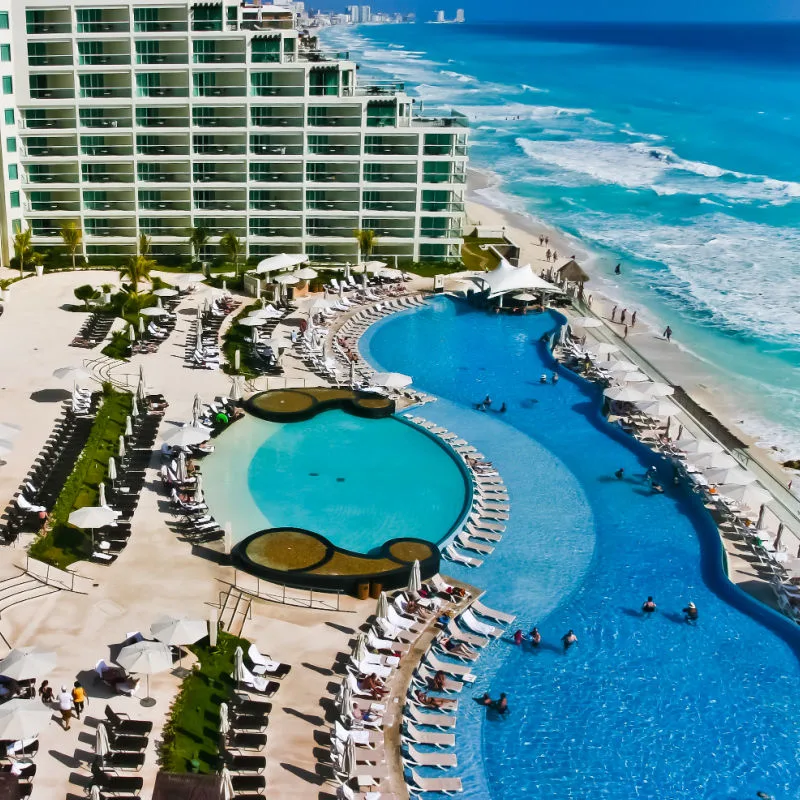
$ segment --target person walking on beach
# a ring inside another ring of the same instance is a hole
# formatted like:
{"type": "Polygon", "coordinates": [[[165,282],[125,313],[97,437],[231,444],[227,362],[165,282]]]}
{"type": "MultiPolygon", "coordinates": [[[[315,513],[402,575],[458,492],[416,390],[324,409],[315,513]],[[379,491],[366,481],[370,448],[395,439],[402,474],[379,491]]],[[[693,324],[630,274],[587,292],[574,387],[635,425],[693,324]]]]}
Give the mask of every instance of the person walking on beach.
{"type": "Polygon", "coordinates": [[[72,716],[73,702],[71,693],[67,690],[66,686],[62,686],[57,698],[58,707],[61,714],[63,726],[66,731],[70,730],[70,721],[72,716]]]}
{"type": "Polygon", "coordinates": [[[634,327],[636,322],[637,312],[635,309],[631,316],[630,327],[634,327]]]}
{"type": "Polygon", "coordinates": [[[556,262],[558,258],[558,254],[556,250],[554,249],[552,254],[552,258],[553,262],[556,262]]]}
{"type": "Polygon", "coordinates": [[[545,236],[544,240],[544,244],[547,246],[549,246],[549,237],[547,236],[545,236]]]}
{"type": "Polygon", "coordinates": [[[627,315],[627,308],[623,308],[620,315],[620,324],[625,324],[627,315]]]}
{"type": "Polygon", "coordinates": [[[547,249],[546,254],[546,261],[549,262],[550,262],[551,258],[551,253],[550,249],[547,249]]]}
{"type": "Polygon", "coordinates": [[[615,305],[612,310],[611,315],[611,321],[613,322],[617,321],[615,319],[617,310],[617,306],[615,305]]]}
{"type": "Polygon", "coordinates": [[[80,682],[76,681],[72,690],[72,697],[77,719],[80,720],[87,698],[85,691],[80,682]]]}
{"type": "Polygon", "coordinates": [[[624,325],[623,335],[623,339],[626,339],[628,334],[628,324],[624,325]]]}
{"type": "Polygon", "coordinates": [[[539,242],[540,246],[543,246],[544,241],[544,237],[545,236],[541,235],[539,237],[539,242]]]}
{"type": "Polygon", "coordinates": [[[615,268],[614,272],[618,275],[621,274],[621,265],[622,264],[618,263],[615,268]]]}
{"type": "Polygon", "coordinates": [[[671,341],[672,333],[673,333],[671,327],[668,325],[665,330],[663,335],[665,339],[669,342],[671,341]]]}

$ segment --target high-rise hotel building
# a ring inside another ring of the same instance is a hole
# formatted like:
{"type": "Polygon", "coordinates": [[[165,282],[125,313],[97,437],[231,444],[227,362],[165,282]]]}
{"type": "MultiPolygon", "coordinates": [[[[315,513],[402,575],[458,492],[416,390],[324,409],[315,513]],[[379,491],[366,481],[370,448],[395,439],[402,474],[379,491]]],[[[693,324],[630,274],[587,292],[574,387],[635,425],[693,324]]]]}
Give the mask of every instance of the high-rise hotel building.
{"type": "Polygon", "coordinates": [[[2,263],[9,264],[15,232],[30,225],[36,250],[60,245],[60,227],[71,222],[83,229],[85,254],[91,260],[133,255],[140,232],[152,237],[154,255],[188,260],[190,229],[203,225],[212,234],[209,256],[222,233],[233,231],[246,242],[249,257],[306,251],[314,260],[353,261],[357,255],[354,229],[373,228],[380,239],[374,255],[392,260],[437,260],[458,257],[463,218],[468,133],[464,116],[420,117],[401,85],[360,82],[356,64],[344,53],[327,53],[295,27],[292,8],[229,1],[180,3],[175,0],[69,0],[0,0],[0,43],[2,178],[2,263]]]}

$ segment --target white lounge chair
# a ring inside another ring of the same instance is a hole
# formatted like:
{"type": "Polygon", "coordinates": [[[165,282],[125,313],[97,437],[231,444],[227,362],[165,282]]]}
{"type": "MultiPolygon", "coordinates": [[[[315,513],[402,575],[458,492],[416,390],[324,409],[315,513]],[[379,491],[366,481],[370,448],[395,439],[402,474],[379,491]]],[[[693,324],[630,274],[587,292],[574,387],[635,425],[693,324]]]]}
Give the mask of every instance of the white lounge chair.
{"type": "Polygon", "coordinates": [[[496,549],[492,546],[473,541],[467,534],[462,531],[462,532],[457,535],[456,542],[462,547],[469,550],[473,550],[483,555],[489,555],[496,549]]]}
{"type": "Polygon", "coordinates": [[[475,539],[492,542],[498,542],[502,540],[502,534],[494,532],[481,530],[468,523],[464,527],[464,529],[469,536],[475,539]]]}
{"type": "Polygon", "coordinates": [[[420,776],[412,769],[410,771],[413,786],[423,793],[433,792],[451,795],[463,790],[462,784],[460,778],[424,778],[420,776]]]}
{"type": "Polygon", "coordinates": [[[332,738],[337,738],[340,742],[345,743],[351,740],[358,746],[375,748],[373,747],[379,744],[383,744],[384,738],[382,733],[374,730],[356,729],[348,730],[336,719],[332,733],[332,738]]]}
{"type": "Polygon", "coordinates": [[[442,713],[428,713],[420,710],[412,703],[406,704],[406,715],[415,723],[419,725],[445,730],[456,726],[456,716],[442,713]]]}
{"type": "Polygon", "coordinates": [[[407,618],[403,616],[394,608],[390,605],[388,609],[387,620],[391,625],[410,631],[418,635],[423,632],[426,626],[407,618]]]}
{"type": "Polygon", "coordinates": [[[451,544],[446,547],[445,552],[446,557],[455,562],[470,567],[479,567],[483,564],[483,560],[471,557],[467,555],[459,553],[454,546],[451,544]]]}
{"type": "Polygon", "coordinates": [[[426,656],[426,661],[433,670],[444,672],[445,674],[463,678],[471,675],[471,668],[463,664],[458,664],[439,659],[436,655],[429,651],[426,656]]]}
{"type": "Polygon", "coordinates": [[[486,519],[481,517],[476,513],[469,514],[468,520],[471,524],[478,528],[500,533],[505,532],[506,528],[504,524],[486,519]]]}
{"type": "Polygon", "coordinates": [[[451,733],[429,733],[421,731],[415,727],[411,722],[406,721],[405,726],[405,737],[410,741],[416,744],[439,747],[452,747],[455,743],[455,735],[451,733]]]}
{"type": "Polygon", "coordinates": [[[470,609],[467,609],[460,615],[459,619],[465,626],[475,633],[495,638],[499,637],[503,632],[502,628],[496,627],[484,622],[480,621],[470,609]]]}
{"type": "Polygon", "coordinates": [[[408,763],[415,766],[428,767],[433,767],[443,769],[451,768],[457,766],[457,755],[454,753],[430,752],[422,752],[413,747],[409,742],[406,747],[408,763]]]}
{"type": "Polygon", "coordinates": [[[374,674],[378,677],[385,680],[392,674],[393,667],[385,666],[367,661],[357,662],[351,655],[350,662],[352,668],[362,675],[369,675],[374,674]]]}
{"type": "MultiPolygon", "coordinates": [[[[435,673],[426,663],[421,663],[418,668],[412,679],[417,683],[423,685],[426,689],[431,687],[435,673]]],[[[457,693],[461,691],[464,685],[461,681],[445,678],[442,690],[446,693],[457,693]]]]}
{"type": "Polygon", "coordinates": [[[446,629],[449,636],[457,641],[461,641],[474,647],[482,647],[489,643],[489,639],[486,637],[467,632],[457,626],[455,619],[450,619],[447,624],[446,629]]]}
{"type": "Polygon", "coordinates": [[[473,602],[471,608],[473,609],[483,616],[493,619],[502,623],[509,624],[514,621],[515,616],[504,612],[497,611],[486,606],[478,600],[473,602]]]}
{"type": "Polygon", "coordinates": [[[397,795],[383,792],[357,792],[345,784],[338,786],[336,796],[337,800],[398,800],[397,795]]]}

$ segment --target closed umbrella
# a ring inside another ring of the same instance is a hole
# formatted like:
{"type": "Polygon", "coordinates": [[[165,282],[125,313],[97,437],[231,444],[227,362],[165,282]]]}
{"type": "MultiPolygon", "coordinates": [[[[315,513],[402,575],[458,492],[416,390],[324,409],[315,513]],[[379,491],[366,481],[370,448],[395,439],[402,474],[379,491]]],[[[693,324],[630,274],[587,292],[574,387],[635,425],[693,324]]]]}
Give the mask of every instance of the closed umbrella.
{"type": "Polygon", "coordinates": [[[407,590],[409,594],[418,594],[421,588],[421,580],[420,565],[418,560],[415,560],[412,565],[409,575],[407,590]]]}
{"type": "Polygon", "coordinates": [[[104,482],[100,482],[98,486],[98,506],[107,507],[106,497],[105,486],[104,482]]]}
{"type": "Polygon", "coordinates": [[[90,800],[102,800],[102,797],[100,787],[98,784],[92,784],[90,791],[90,800]]]}
{"type": "Polygon", "coordinates": [[[120,435],[118,441],[118,456],[121,461],[125,458],[126,452],[126,448],[124,439],[124,435],[120,435]]]}
{"type": "Polygon", "coordinates": [[[139,316],[138,321],[138,330],[140,338],[144,336],[145,332],[145,324],[143,316],[139,316]]]}
{"type": "Polygon", "coordinates": [[[101,722],[98,725],[96,730],[95,747],[95,754],[102,759],[104,757],[110,752],[110,748],[107,730],[105,724],[101,722]]]}
{"type": "Polygon", "coordinates": [[[114,483],[117,479],[117,471],[115,459],[112,457],[110,457],[108,463],[107,472],[108,478],[111,483],[113,488],[114,483]]]}
{"type": "Polygon", "coordinates": [[[208,429],[197,426],[190,426],[186,425],[172,430],[165,438],[164,442],[174,447],[187,447],[203,443],[211,437],[208,429]]]}
{"type": "Polygon", "coordinates": [[[388,613],[389,607],[388,601],[386,593],[382,591],[379,596],[378,601],[376,607],[376,615],[379,619],[388,617],[388,613]]]}
{"type": "Polygon", "coordinates": [[[131,404],[131,415],[133,419],[139,416],[139,411],[137,398],[133,394],[131,404]]]}
{"type": "Polygon", "coordinates": [[[182,483],[186,482],[188,475],[186,463],[186,456],[184,451],[180,451],[178,455],[176,472],[178,480],[182,483]]]}
{"type": "Polygon", "coordinates": [[[348,737],[347,741],[344,744],[341,765],[341,770],[343,774],[349,777],[356,771],[357,764],[356,761],[356,747],[352,737],[348,737]]]}
{"type": "Polygon", "coordinates": [[[358,665],[367,658],[368,654],[367,639],[366,634],[360,633],[357,638],[353,650],[353,658],[358,665]]]}
{"type": "Polygon", "coordinates": [[[124,435],[127,437],[133,437],[133,432],[132,419],[130,415],[127,415],[125,422],[125,430],[124,435]]]}
{"type": "Polygon", "coordinates": [[[34,700],[25,700],[18,697],[0,705],[0,740],[15,741],[33,738],[37,737],[50,721],[52,716],[52,709],[34,700]]]}
{"type": "Polygon", "coordinates": [[[139,401],[145,406],[147,399],[147,389],[145,380],[143,374],[140,374],[139,381],[138,380],[136,395],[139,401]]]}
{"type": "Polygon", "coordinates": [[[197,473],[196,481],[194,497],[194,502],[201,505],[204,501],[202,482],[202,475],[197,473]]]}
{"type": "Polygon", "coordinates": [[[220,734],[224,737],[229,732],[230,726],[228,707],[227,703],[224,702],[220,704],[220,734]]]}
{"type": "Polygon", "coordinates": [[[700,469],[717,469],[738,467],[738,464],[734,458],[727,453],[723,452],[716,452],[712,453],[703,453],[689,454],[686,458],[687,462],[700,469]]]}
{"type": "Polygon", "coordinates": [[[241,401],[242,397],[242,393],[240,381],[238,374],[231,377],[231,388],[229,393],[229,397],[233,402],[237,402],[241,401]]]}
{"type": "Polygon", "coordinates": [[[222,795],[223,800],[234,800],[235,794],[233,786],[232,777],[227,767],[223,766],[221,771],[222,795]]]}
{"type": "Polygon", "coordinates": [[[692,453],[718,453],[723,452],[723,447],[717,443],[707,439],[694,439],[689,438],[685,439],[680,439],[674,442],[673,446],[687,454],[692,453]]]}
{"type": "Polygon", "coordinates": [[[243,649],[238,645],[234,653],[234,671],[233,676],[237,684],[245,681],[248,677],[247,672],[244,666],[243,657],[243,649]]]}
{"type": "Polygon", "coordinates": [[[34,679],[49,673],[55,668],[57,661],[56,653],[43,651],[33,647],[23,647],[11,650],[0,663],[0,675],[17,681],[34,679]]]}
{"type": "Polygon", "coordinates": [[[341,715],[346,718],[348,714],[352,713],[353,707],[353,701],[352,692],[346,681],[342,685],[339,697],[339,707],[341,715]]]}
{"type": "Polygon", "coordinates": [[[129,324],[128,329],[128,336],[130,341],[133,342],[136,340],[136,336],[135,331],[133,324],[129,324]]]}
{"type": "Polygon", "coordinates": [[[172,668],[172,656],[169,647],[164,643],[143,640],[122,648],[116,660],[119,664],[131,673],[143,674],[147,676],[147,697],[142,700],[142,705],[151,706],[155,704],[154,698],[150,697],[150,688],[149,679],[150,675],[162,672],[172,668]]]}
{"type": "Polygon", "coordinates": [[[202,401],[199,394],[197,392],[194,397],[192,413],[194,418],[198,420],[202,418],[204,414],[204,410],[202,401]]]}
{"type": "Polygon", "coordinates": [[[370,384],[374,386],[380,386],[388,388],[403,388],[411,384],[413,380],[411,376],[405,375],[401,373],[392,372],[384,373],[379,372],[372,375],[370,379],[370,384]]]}
{"type": "Polygon", "coordinates": [[[593,328],[602,327],[603,325],[602,321],[594,317],[586,316],[578,316],[569,320],[569,325],[582,328],[593,328]]]}
{"type": "Polygon", "coordinates": [[[603,395],[612,400],[623,402],[637,402],[646,399],[646,395],[642,392],[632,387],[626,386],[614,386],[604,390],[603,395]]]}
{"type": "Polygon", "coordinates": [[[704,476],[709,484],[728,484],[747,485],[756,481],[756,476],[749,472],[739,467],[731,467],[729,468],[711,469],[704,471],[704,476]]]}
{"type": "Polygon", "coordinates": [[[668,418],[682,411],[676,404],[668,400],[660,399],[649,399],[645,401],[640,401],[635,405],[651,417],[662,418],[668,418]]]}

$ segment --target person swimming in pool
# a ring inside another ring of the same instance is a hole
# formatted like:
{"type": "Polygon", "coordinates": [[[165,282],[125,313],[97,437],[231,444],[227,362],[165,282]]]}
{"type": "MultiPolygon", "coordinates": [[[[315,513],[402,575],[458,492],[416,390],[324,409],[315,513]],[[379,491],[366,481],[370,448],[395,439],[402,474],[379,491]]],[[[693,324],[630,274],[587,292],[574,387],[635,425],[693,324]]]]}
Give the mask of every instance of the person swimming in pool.
{"type": "Polygon", "coordinates": [[[682,609],[682,613],[684,613],[686,622],[692,624],[696,623],[698,621],[699,615],[697,608],[693,602],[689,602],[686,608],[682,609]]]}
{"type": "Polygon", "coordinates": [[[491,706],[493,702],[488,692],[480,697],[476,697],[475,700],[478,704],[486,706],[491,706]]]}
{"type": "Polygon", "coordinates": [[[577,643],[578,639],[571,628],[561,639],[562,641],[564,652],[566,653],[571,646],[577,643]]]}
{"type": "Polygon", "coordinates": [[[655,612],[657,608],[652,596],[648,596],[647,600],[643,603],[642,607],[642,611],[646,616],[655,612]]]}
{"type": "Polygon", "coordinates": [[[624,468],[621,468],[614,472],[616,478],[621,481],[624,477],[624,468]]]}
{"type": "Polygon", "coordinates": [[[490,707],[494,710],[501,714],[505,714],[509,711],[507,697],[505,693],[501,693],[498,700],[491,702],[490,707]]]}
{"type": "Polygon", "coordinates": [[[507,407],[505,402],[503,402],[499,410],[499,413],[504,413],[507,411],[507,407]]]}
{"type": "Polygon", "coordinates": [[[541,636],[539,632],[537,627],[533,627],[529,635],[530,642],[532,647],[538,648],[541,642],[541,636]]]}
{"type": "Polygon", "coordinates": [[[654,493],[662,493],[664,492],[663,488],[660,483],[656,482],[657,481],[652,481],[651,484],[651,491],[654,493]]]}

